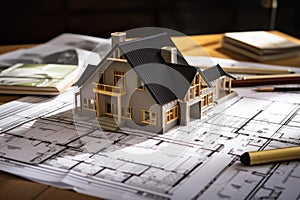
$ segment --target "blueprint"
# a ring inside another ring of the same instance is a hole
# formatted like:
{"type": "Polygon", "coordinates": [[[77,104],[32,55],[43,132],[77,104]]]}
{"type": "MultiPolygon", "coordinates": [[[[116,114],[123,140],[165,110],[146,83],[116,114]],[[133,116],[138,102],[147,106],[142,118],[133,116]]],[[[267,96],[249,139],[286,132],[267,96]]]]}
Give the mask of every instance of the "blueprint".
{"type": "Polygon", "coordinates": [[[187,126],[177,127],[163,134],[157,134],[124,128],[116,132],[107,132],[101,130],[98,123],[92,118],[77,116],[73,109],[74,88],[60,95],[52,98],[29,96],[0,106],[0,169],[32,180],[63,188],[69,188],[81,193],[103,198],[114,199],[289,199],[300,199],[300,161],[294,161],[254,166],[243,166],[238,159],[241,154],[248,151],[295,146],[300,145],[300,93],[260,93],[254,92],[249,88],[234,88],[238,95],[210,110],[203,119],[194,120],[187,126]]]}

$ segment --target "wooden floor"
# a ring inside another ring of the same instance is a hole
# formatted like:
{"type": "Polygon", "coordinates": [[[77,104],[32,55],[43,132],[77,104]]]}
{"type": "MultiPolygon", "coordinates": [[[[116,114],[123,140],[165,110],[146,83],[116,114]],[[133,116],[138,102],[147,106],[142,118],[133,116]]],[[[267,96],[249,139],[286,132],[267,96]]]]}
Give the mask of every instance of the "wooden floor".
{"type": "Polygon", "coordinates": [[[45,200],[51,200],[55,199],[56,200],[95,200],[100,198],[93,197],[77,193],[71,190],[61,189],[42,184],[30,181],[4,172],[0,172],[0,199],[7,200],[45,200]]]}

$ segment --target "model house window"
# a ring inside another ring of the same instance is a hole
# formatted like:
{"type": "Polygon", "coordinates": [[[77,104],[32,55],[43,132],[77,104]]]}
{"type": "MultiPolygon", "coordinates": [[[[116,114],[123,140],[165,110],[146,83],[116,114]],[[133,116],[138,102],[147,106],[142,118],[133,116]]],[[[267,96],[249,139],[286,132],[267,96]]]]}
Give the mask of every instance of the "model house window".
{"type": "Polygon", "coordinates": [[[200,91],[201,89],[201,77],[199,73],[198,72],[195,76],[195,77],[192,83],[191,82],[190,93],[190,97],[188,98],[192,99],[196,97],[199,97],[201,93],[200,91]]]}
{"type": "Polygon", "coordinates": [[[149,124],[156,125],[157,121],[157,117],[156,112],[151,112],[147,110],[142,110],[142,122],[145,123],[149,124]]]}
{"type": "MultiPolygon", "coordinates": [[[[118,114],[117,106],[116,104],[106,103],[105,106],[105,114],[111,116],[117,116],[118,114]]],[[[122,106],[121,109],[121,117],[124,118],[128,119],[132,119],[132,109],[133,108],[129,107],[122,106]]]]}
{"type": "Polygon", "coordinates": [[[125,86],[125,72],[120,71],[116,71],[115,69],[114,74],[114,85],[121,84],[120,86],[125,86]]]}
{"type": "Polygon", "coordinates": [[[212,93],[210,93],[206,95],[202,98],[202,101],[201,106],[204,107],[205,107],[211,104],[212,102],[212,93]]]}
{"type": "Polygon", "coordinates": [[[121,110],[121,116],[124,118],[128,119],[132,119],[132,108],[130,107],[122,107],[121,110]]]}
{"type": "Polygon", "coordinates": [[[114,104],[106,103],[105,106],[105,114],[110,115],[116,115],[117,114],[116,105],[114,104]]]}
{"type": "Polygon", "coordinates": [[[84,98],[83,101],[83,108],[88,110],[92,110],[95,111],[95,103],[94,99],[84,98]]]}
{"type": "Polygon", "coordinates": [[[174,120],[178,119],[178,106],[175,106],[175,107],[171,109],[166,112],[166,123],[169,123],[174,120]]]}
{"type": "Polygon", "coordinates": [[[141,77],[137,77],[136,82],[136,88],[140,90],[144,90],[144,84],[140,78],[141,77]]]}

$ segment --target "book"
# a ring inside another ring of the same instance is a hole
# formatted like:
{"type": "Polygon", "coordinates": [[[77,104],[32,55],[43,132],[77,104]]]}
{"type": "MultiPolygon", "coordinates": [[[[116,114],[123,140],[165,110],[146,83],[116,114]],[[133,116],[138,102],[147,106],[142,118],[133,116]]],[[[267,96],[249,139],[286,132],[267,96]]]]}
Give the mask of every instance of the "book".
{"type": "Polygon", "coordinates": [[[62,93],[72,85],[74,84],[77,79],[78,73],[78,65],[54,64],[16,64],[0,73],[0,93],[13,94],[28,94],[37,95],[35,94],[44,95],[56,95],[62,93]]]}
{"type": "Polygon", "coordinates": [[[76,34],[64,33],[43,44],[37,45],[31,48],[25,49],[21,49],[0,55],[0,93],[5,94],[19,94],[42,95],[56,95],[61,93],[70,87],[77,81],[81,74],[88,64],[97,65],[105,55],[111,48],[111,40],[89,36],[76,34]]]}
{"type": "Polygon", "coordinates": [[[233,32],[225,33],[222,42],[222,48],[230,50],[248,57],[254,59],[258,61],[267,61],[292,57],[298,56],[300,52],[300,44],[293,41],[289,39],[279,36],[269,32],[263,31],[247,31],[245,32],[233,32]]]}

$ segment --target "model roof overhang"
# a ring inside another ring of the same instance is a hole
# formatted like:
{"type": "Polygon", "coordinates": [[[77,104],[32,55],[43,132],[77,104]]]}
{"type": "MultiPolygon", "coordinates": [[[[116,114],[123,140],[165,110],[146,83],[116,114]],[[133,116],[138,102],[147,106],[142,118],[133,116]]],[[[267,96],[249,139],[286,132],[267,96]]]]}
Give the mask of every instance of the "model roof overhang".
{"type": "Polygon", "coordinates": [[[207,80],[207,81],[212,82],[218,79],[223,76],[226,76],[233,79],[237,79],[236,78],[225,72],[219,64],[218,64],[214,66],[213,66],[202,71],[202,72],[204,76],[207,80]]]}

